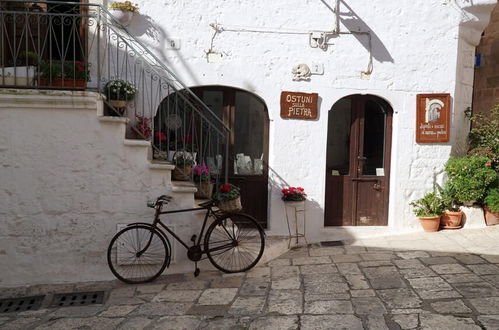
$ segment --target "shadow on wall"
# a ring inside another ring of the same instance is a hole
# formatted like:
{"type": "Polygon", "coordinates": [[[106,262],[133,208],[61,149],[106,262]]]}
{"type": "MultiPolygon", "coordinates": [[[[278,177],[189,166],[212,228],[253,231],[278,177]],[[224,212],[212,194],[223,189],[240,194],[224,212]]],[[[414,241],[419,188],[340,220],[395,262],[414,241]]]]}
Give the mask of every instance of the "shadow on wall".
{"type": "MultiPolygon", "coordinates": [[[[167,45],[170,39],[169,35],[162,27],[155,23],[151,17],[147,15],[136,13],[135,16],[127,30],[132,35],[136,37],[142,37],[145,35],[148,39],[153,41],[155,43],[147,43],[147,47],[153,50],[154,54],[158,55],[159,59],[162,61],[170,68],[171,64],[168,60],[168,54],[166,53],[167,45]]],[[[199,85],[200,83],[195,74],[178,51],[175,51],[175,57],[179,60],[179,64],[175,64],[182,66],[193,85],[199,85]]],[[[178,70],[174,71],[178,73],[178,70]]]]}
{"type": "MultiPolygon", "coordinates": [[[[344,0],[340,0],[340,9],[339,18],[340,22],[348,31],[353,33],[352,35],[357,39],[368,52],[371,52],[373,57],[380,62],[394,62],[394,61],[389,52],[381,40],[376,34],[353,10],[344,0]],[[355,32],[369,32],[371,36],[371,46],[368,35],[359,34],[355,34],[355,32]]],[[[330,11],[334,13],[334,9],[324,0],[320,0],[330,11]]]]}

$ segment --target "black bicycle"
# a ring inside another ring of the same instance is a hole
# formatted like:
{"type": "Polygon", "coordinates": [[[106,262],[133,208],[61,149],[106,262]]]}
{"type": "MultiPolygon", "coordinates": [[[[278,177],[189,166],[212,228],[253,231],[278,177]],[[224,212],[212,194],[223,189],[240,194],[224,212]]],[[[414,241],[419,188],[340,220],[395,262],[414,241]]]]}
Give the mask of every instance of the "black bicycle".
{"type": "Polygon", "coordinates": [[[148,207],[155,208],[155,216],[152,224],[140,222],[131,224],[117,233],[112,239],[108,248],[107,257],[109,266],[113,274],[123,282],[136,284],[153,281],[170,265],[171,257],[171,244],[163,229],[187,249],[187,255],[190,260],[195,262],[195,270],[194,275],[198,276],[200,271],[197,264],[205,255],[216,268],[226,273],[234,273],[247,271],[256,265],[264,253],[265,234],[262,228],[252,216],[242,213],[225,213],[218,210],[213,210],[214,202],[210,201],[201,204],[196,208],[167,211],[162,210],[173,197],[162,195],[154,202],[148,202],[148,207]],[[159,219],[160,215],[195,211],[206,210],[203,224],[200,233],[191,237],[193,245],[189,246],[159,219]],[[213,220],[204,234],[208,219],[213,220]]]}

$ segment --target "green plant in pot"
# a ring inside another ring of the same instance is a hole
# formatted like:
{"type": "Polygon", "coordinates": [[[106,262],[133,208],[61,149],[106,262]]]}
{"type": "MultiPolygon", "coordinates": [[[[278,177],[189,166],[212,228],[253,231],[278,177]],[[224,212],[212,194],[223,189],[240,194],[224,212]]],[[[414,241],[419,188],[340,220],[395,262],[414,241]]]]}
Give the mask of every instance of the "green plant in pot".
{"type": "Polygon", "coordinates": [[[242,208],[240,197],[240,190],[237,186],[227,183],[220,186],[218,190],[214,196],[214,199],[217,203],[219,209],[225,212],[239,212],[242,208]]]}
{"type": "Polygon", "coordinates": [[[494,225],[499,224],[499,188],[493,188],[488,190],[486,197],[484,199],[484,206],[486,225],[494,225]]]}
{"type": "Polygon", "coordinates": [[[38,64],[38,75],[39,79],[38,81],[40,86],[60,87],[82,89],[86,87],[87,81],[90,81],[90,72],[88,63],[79,61],[50,61],[40,60],[38,64]]]}
{"type": "Polygon", "coordinates": [[[191,153],[186,151],[180,151],[175,154],[173,161],[175,165],[175,169],[172,173],[172,180],[187,181],[192,178],[192,168],[195,163],[191,153]]]}
{"type": "Polygon", "coordinates": [[[103,92],[109,101],[111,105],[119,110],[126,108],[128,102],[132,101],[135,97],[138,91],[136,87],[130,82],[123,80],[119,79],[115,79],[107,82],[105,86],[103,92]]]}
{"type": "Polygon", "coordinates": [[[491,161],[491,167],[497,171],[499,168],[499,105],[497,103],[487,116],[481,115],[475,115],[472,117],[473,125],[468,137],[470,145],[470,149],[468,153],[470,155],[487,156],[491,161]]]}
{"type": "Polygon", "coordinates": [[[425,232],[434,232],[438,231],[440,224],[440,218],[444,210],[444,204],[440,196],[436,192],[432,192],[426,194],[421,198],[410,203],[411,206],[413,206],[413,211],[416,216],[419,217],[421,224],[425,232]]]}
{"type": "Polygon", "coordinates": [[[448,178],[447,184],[453,192],[457,203],[461,203],[465,205],[471,205],[474,203],[482,203],[488,188],[497,180],[497,173],[491,167],[491,162],[489,158],[481,156],[468,156],[460,158],[450,158],[444,167],[448,178]]]}
{"type": "Polygon", "coordinates": [[[449,229],[454,229],[461,228],[461,225],[463,213],[460,209],[460,205],[456,198],[456,194],[453,188],[446,183],[443,187],[437,186],[438,192],[442,201],[444,209],[444,212],[440,220],[440,224],[442,228],[449,229]]]}

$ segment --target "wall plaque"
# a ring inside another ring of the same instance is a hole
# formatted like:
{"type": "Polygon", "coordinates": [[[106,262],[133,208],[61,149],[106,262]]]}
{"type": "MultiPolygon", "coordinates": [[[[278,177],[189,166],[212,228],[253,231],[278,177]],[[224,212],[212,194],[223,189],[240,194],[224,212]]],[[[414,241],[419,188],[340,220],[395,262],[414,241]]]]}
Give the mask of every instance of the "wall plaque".
{"type": "Polygon", "coordinates": [[[318,101],[318,93],[309,93],[293,92],[283,91],[281,94],[281,98],[280,102],[281,110],[280,114],[281,118],[290,119],[306,119],[310,120],[317,119],[318,113],[317,105],[318,101]]]}
{"type": "Polygon", "coordinates": [[[448,142],[450,135],[450,94],[418,94],[417,99],[416,137],[416,143],[435,143],[448,142]]]}

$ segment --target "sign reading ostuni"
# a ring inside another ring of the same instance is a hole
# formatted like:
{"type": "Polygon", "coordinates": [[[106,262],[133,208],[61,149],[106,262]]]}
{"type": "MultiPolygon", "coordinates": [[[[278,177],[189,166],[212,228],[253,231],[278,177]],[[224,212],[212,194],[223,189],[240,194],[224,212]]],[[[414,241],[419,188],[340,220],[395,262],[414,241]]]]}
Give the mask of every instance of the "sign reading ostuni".
{"type": "Polygon", "coordinates": [[[288,119],[306,119],[310,120],[317,119],[318,113],[317,105],[318,101],[318,93],[306,93],[283,91],[281,94],[281,98],[280,102],[281,110],[280,114],[281,118],[288,119]]]}

